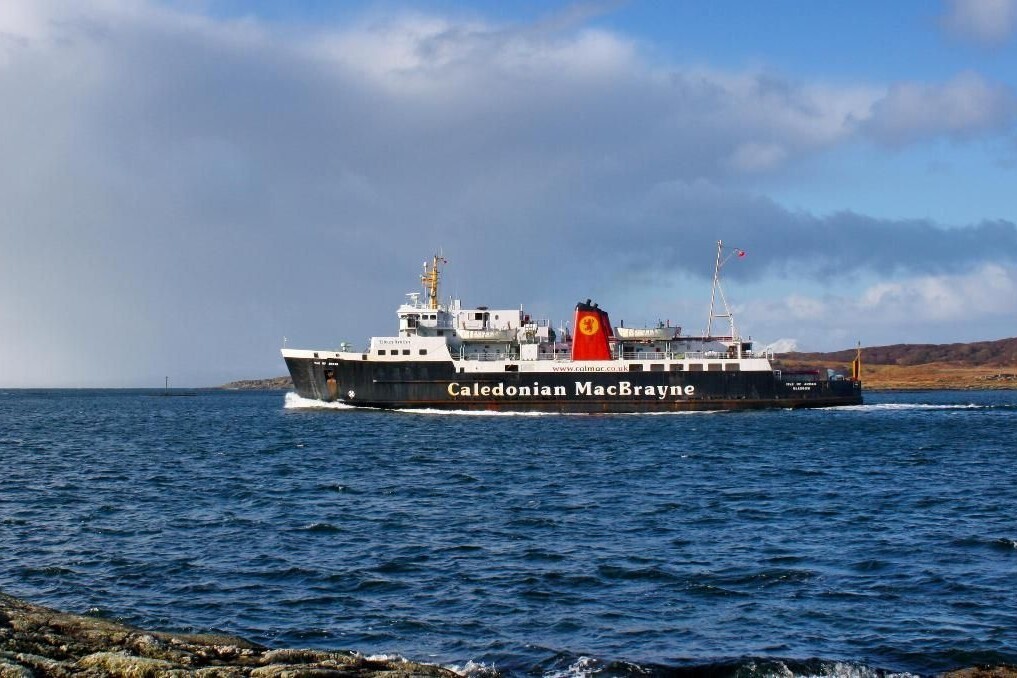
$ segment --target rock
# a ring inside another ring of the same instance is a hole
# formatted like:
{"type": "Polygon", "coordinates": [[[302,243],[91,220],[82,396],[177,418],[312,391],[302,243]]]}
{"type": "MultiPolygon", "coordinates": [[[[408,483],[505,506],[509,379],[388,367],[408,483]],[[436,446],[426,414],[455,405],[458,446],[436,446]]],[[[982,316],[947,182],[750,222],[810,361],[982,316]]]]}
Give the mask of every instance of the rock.
{"type": "Polygon", "coordinates": [[[1017,678],[1017,667],[1009,666],[998,666],[970,667],[947,672],[943,674],[943,678],[1017,678]]]}
{"type": "Polygon", "coordinates": [[[979,380],[987,381],[1006,382],[1017,382],[1017,374],[1009,373],[997,373],[995,374],[986,375],[978,377],[979,380]]]}
{"type": "Polygon", "coordinates": [[[110,675],[122,676],[126,678],[158,678],[158,676],[185,675],[187,670],[168,661],[140,656],[131,655],[124,652],[97,652],[81,658],[75,665],[85,669],[97,669],[110,675]]]}
{"type": "Polygon", "coordinates": [[[269,649],[237,637],[214,634],[180,634],[146,631],[99,618],[63,613],[29,603],[0,593],[0,678],[65,677],[114,678],[152,678],[166,676],[182,676],[206,678],[302,678],[316,676],[332,676],[348,678],[426,676],[436,678],[457,678],[458,674],[445,668],[398,659],[370,659],[354,652],[305,649],[269,649]]]}
{"type": "MultiPolygon", "coordinates": [[[[406,678],[421,676],[431,678],[462,678],[456,673],[443,667],[404,660],[369,658],[354,652],[307,649],[269,649],[237,637],[214,634],[178,634],[146,631],[97,618],[63,613],[28,603],[0,593],[0,678],[156,678],[177,676],[191,678],[406,678]]],[[[942,678],[1017,678],[1017,666],[976,666],[942,673],[942,678]]],[[[485,676],[498,675],[487,670],[485,676]]]]}

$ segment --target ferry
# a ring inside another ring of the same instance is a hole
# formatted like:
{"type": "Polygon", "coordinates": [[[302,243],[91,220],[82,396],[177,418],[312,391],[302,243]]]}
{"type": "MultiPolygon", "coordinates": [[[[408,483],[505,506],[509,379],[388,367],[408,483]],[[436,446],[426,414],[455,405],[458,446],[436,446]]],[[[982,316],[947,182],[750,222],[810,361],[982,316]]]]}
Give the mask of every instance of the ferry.
{"type": "Polygon", "coordinates": [[[754,349],[752,341],[739,336],[721,285],[720,271],[727,258],[744,253],[718,243],[707,330],[697,335],[684,335],[680,327],[661,322],[649,327],[613,327],[607,311],[589,299],[576,304],[571,325],[553,328],[550,322],[519,309],[493,309],[486,306],[464,307],[460,300],[439,301],[439,283],[444,257],[436,255],[423,267],[422,292],[411,294],[397,310],[398,330],[394,336],[373,337],[365,350],[357,351],[344,342],[338,349],[281,349],[297,394],[304,398],[367,408],[570,413],[635,413],[847,406],[862,404],[859,354],[847,376],[830,370],[789,373],[774,366],[772,351],[754,349]],[[727,319],[727,333],[713,335],[714,320],[727,319]]]}

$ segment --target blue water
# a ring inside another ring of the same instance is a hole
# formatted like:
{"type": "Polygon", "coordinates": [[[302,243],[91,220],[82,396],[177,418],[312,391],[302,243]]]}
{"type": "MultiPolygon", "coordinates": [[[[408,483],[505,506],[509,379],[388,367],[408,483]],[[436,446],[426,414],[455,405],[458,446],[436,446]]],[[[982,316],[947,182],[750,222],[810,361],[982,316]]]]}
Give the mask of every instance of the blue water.
{"type": "Polygon", "coordinates": [[[516,675],[620,675],[717,664],[742,674],[934,672],[976,663],[1017,662],[1017,392],[874,393],[862,407],[831,410],[600,416],[478,416],[299,408],[300,400],[280,392],[201,392],[189,397],[162,397],[146,391],[0,391],[0,590],[42,604],[160,629],[226,631],[269,645],[353,649],[463,667],[483,665],[516,675]]]}

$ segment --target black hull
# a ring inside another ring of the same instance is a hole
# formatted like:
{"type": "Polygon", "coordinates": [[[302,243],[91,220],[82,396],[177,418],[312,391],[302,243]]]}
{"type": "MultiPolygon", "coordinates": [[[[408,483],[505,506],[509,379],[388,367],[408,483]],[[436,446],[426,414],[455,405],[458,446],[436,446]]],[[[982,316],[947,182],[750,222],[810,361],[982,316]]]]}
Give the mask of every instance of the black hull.
{"type": "Polygon", "coordinates": [[[848,380],[821,380],[796,374],[783,377],[771,371],[633,372],[513,372],[457,373],[453,362],[425,361],[380,361],[296,358],[285,358],[298,396],[325,401],[341,401],[354,406],[390,409],[422,409],[586,413],[631,413],[846,406],[862,404],[861,383],[848,380]]]}

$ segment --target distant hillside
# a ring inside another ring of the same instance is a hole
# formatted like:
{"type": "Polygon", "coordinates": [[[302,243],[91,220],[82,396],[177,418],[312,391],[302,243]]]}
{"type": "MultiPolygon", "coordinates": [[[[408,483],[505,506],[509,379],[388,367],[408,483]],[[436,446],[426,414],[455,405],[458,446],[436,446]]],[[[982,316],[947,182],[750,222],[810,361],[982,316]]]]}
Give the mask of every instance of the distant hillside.
{"type": "MultiPolygon", "coordinates": [[[[901,344],[862,348],[862,359],[866,365],[889,365],[910,366],[937,363],[947,363],[959,366],[977,367],[996,366],[1014,366],[1017,362],[1017,338],[968,343],[938,344],[901,344]]],[[[780,358],[791,361],[828,361],[844,363],[851,361],[855,355],[854,348],[840,351],[827,353],[815,353],[793,352],[781,354],[780,358]]]]}

